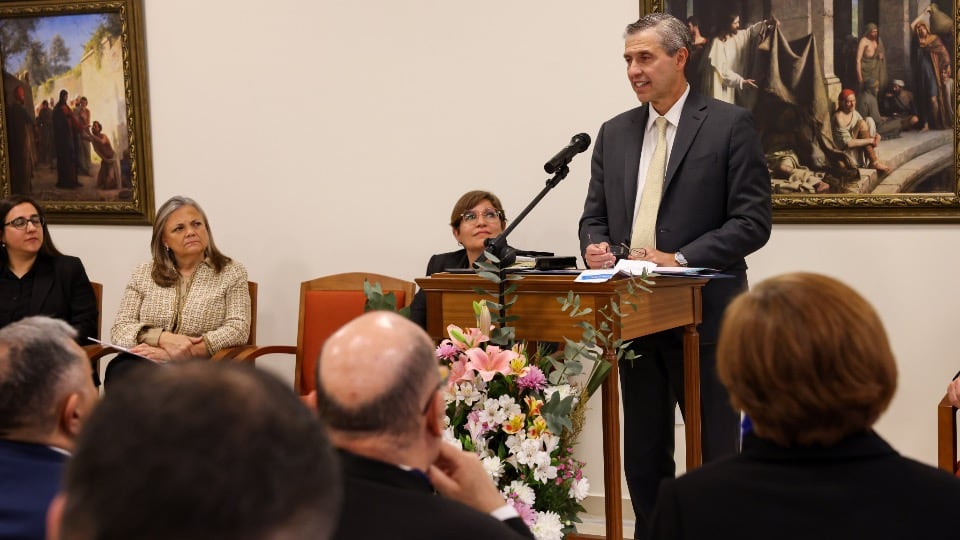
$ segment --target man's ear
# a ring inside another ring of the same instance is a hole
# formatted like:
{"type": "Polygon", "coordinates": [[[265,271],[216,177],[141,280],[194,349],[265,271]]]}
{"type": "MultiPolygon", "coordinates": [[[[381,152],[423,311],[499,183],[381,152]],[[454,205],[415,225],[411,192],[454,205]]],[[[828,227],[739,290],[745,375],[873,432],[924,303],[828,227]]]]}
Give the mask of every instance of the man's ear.
{"type": "Polygon", "coordinates": [[[426,428],[431,435],[437,437],[441,436],[443,429],[443,418],[444,414],[443,401],[440,397],[440,393],[435,391],[431,398],[429,409],[426,415],[426,428]]]}
{"type": "Polygon", "coordinates": [[[60,415],[60,425],[64,433],[75,439],[79,434],[82,424],[89,412],[83,403],[80,392],[69,393],[64,402],[60,415]]]}
{"type": "Polygon", "coordinates": [[[52,500],[48,508],[46,516],[46,540],[60,540],[61,536],[59,532],[61,524],[64,509],[66,502],[66,495],[61,492],[52,500]]]}

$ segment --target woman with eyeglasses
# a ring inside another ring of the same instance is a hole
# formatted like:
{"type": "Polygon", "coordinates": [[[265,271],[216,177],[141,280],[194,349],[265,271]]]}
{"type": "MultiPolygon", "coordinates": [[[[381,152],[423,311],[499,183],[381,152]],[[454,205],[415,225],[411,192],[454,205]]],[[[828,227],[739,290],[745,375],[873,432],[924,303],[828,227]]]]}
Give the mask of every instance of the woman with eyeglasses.
{"type": "Polygon", "coordinates": [[[0,233],[0,258],[3,264],[0,273],[0,328],[28,316],[43,315],[63,320],[71,325],[77,332],[77,342],[82,345],[89,344],[88,337],[97,335],[98,310],[95,295],[80,258],[62,254],[55,246],[50,236],[43,210],[31,197],[16,195],[0,201],[0,215],[3,219],[3,229],[0,233]]]}
{"type": "Polygon", "coordinates": [[[126,287],[111,333],[112,341],[116,344],[130,349],[133,354],[121,354],[111,360],[107,367],[105,381],[107,387],[136,368],[174,361],[209,357],[221,349],[246,343],[250,329],[251,307],[246,270],[243,265],[221,253],[216,246],[205,212],[193,199],[175,195],[161,206],[155,219],[151,243],[152,260],[136,267],[126,287]]]}
{"type": "MultiPolygon", "coordinates": [[[[425,275],[429,276],[447,269],[464,269],[471,268],[473,264],[483,253],[486,239],[496,237],[505,229],[506,217],[499,197],[488,191],[474,190],[463,194],[455,204],[451,213],[450,224],[454,238],[463,249],[451,252],[436,254],[431,257],[428,263],[425,275]]],[[[411,306],[411,320],[426,329],[426,297],[421,289],[415,296],[411,306]]]]}

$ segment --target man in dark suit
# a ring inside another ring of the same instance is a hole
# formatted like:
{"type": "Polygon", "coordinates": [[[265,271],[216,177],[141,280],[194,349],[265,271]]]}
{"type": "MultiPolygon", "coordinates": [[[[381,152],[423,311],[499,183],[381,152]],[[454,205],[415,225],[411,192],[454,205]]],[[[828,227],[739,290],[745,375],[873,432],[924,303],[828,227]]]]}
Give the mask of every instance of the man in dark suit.
{"type": "Polygon", "coordinates": [[[459,450],[442,441],[445,403],[440,389],[445,383],[438,372],[433,343],[417,325],[394,313],[379,311],[365,314],[344,326],[327,340],[318,360],[316,401],[320,416],[327,422],[333,444],[339,449],[344,475],[344,504],[335,539],[413,538],[475,540],[533,538],[514,508],[505,502],[475,455],[459,450]]]}
{"type": "Polygon", "coordinates": [[[51,540],[125,539],[152,540],[328,540],[337,521],[342,496],[338,460],[322,425],[285,382],[251,366],[219,362],[173,362],[110,389],[84,428],[64,477],[62,494],[55,499],[50,508],[51,540]]]}
{"type": "Polygon", "coordinates": [[[44,538],[47,508],[59,489],[60,480],[67,458],[73,450],[81,427],[96,403],[98,394],[90,375],[90,365],[85,352],[73,341],[77,333],[63,321],[40,316],[23,319],[0,329],[0,538],[44,538]]]}
{"type": "MultiPolygon", "coordinates": [[[[633,256],[664,266],[714,267],[734,277],[713,280],[703,288],[703,321],[699,327],[704,461],[708,462],[737,452],[739,417],[714,373],[714,350],[720,318],[727,303],[747,286],[745,256],[765,245],[771,230],[770,180],[752,119],[747,110],[693,93],[683,75],[691,44],[688,29],[682,21],[663,13],[651,13],[626,28],[624,57],[631,86],[643,105],[614,117],[601,126],[593,152],[591,178],[578,233],[586,264],[592,268],[610,267],[615,259],[608,246],[627,242],[635,251],[633,256]]],[[[683,411],[682,330],[659,333],[636,341],[633,348],[641,357],[620,367],[624,412],[624,467],[637,522],[637,533],[641,533],[654,504],[661,479],[674,477],[674,407],[679,402],[683,411]]]]}

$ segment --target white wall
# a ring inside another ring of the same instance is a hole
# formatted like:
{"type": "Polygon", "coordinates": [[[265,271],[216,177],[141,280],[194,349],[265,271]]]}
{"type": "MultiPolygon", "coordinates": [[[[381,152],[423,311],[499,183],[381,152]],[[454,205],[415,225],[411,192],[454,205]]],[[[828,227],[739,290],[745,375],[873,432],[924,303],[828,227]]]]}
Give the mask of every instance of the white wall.
{"type": "MultiPolygon", "coordinates": [[[[548,0],[464,2],[455,0],[294,1],[146,0],[145,18],[157,206],[174,193],[193,196],[206,208],[220,249],[244,263],[260,287],[258,341],[262,344],[295,344],[299,281],[345,271],[377,271],[409,279],[420,276],[430,254],[456,248],[446,223],[452,203],[465,190],[484,187],[501,195],[509,215],[516,215],[543,186],[542,164],[579,131],[594,134],[602,121],[636,104],[621,59],[623,26],[638,16],[638,0],[548,0]]],[[[899,393],[878,429],[904,453],[929,463],[936,461],[934,407],[958,364],[952,345],[958,290],[949,281],[960,260],[954,241],[958,225],[875,225],[847,226],[777,225],[769,245],[749,259],[752,281],[790,270],[814,270],[834,275],[856,286],[880,309],[899,359],[901,376],[899,393]]],[[[59,226],[52,229],[61,250],[82,257],[92,279],[105,283],[104,324],[109,330],[124,285],[134,265],[148,257],[148,227],[59,226]]],[[[576,228],[589,174],[587,154],[574,159],[570,174],[511,236],[513,245],[576,255],[576,228]]],[[[584,440],[582,452],[591,465],[594,493],[602,494],[599,440],[584,440]]],[[[275,357],[277,369],[292,379],[292,364],[275,357]]]]}

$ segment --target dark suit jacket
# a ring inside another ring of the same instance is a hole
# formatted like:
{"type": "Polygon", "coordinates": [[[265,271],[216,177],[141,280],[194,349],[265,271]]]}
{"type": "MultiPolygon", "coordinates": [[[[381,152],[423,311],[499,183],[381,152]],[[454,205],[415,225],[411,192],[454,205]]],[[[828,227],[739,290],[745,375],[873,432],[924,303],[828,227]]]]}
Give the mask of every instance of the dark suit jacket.
{"type": "Polygon", "coordinates": [[[80,259],[76,257],[63,255],[51,257],[41,255],[36,259],[33,270],[35,274],[32,297],[30,303],[30,315],[44,315],[66,321],[78,331],[77,342],[83,346],[90,343],[86,338],[90,336],[96,337],[97,331],[98,308],[93,290],[80,259]]]}
{"type": "Polygon", "coordinates": [[[676,540],[712,538],[809,540],[868,538],[872,540],[957,538],[957,510],[960,506],[960,480],[942,471],[901,456],[874,432],[851,436],[832,447],[785,448],[748,434],[741,455],[702,467],[676,479],[662,482],[651,524],[651,538],[676,540]]]}
{"type": "MultiPolygon", "coordinates": [[[[465,248],[457,251],[432,255],[428,263],[425,275],[430,276],[449,268],[467,268],[469,260],[465,248]]],[[[423,290],[418,290],[411,305],[411,320],[416,323],[422,328],[426,329],[426,321],[427,317],[426,308],[426,298],[423,290]]]]}
{"type": "Polygon", "coordinates": [[[0,538],[11,540],[42,540],[45,536],[45,528],[47,508],[59,489],[61,475],[65,466],[67,456],[43,445],[0,440],[0,538]]]}
{"type": "MultiPolygon", "coordinates": [[[[770,237],[772,216],[770,179],[751,115],[744,109],[691,92],[684,105],[667,166],[663,193],[657,218],[656,249],[666,252],[682,252],[691,266],[716,268],[733,275],[734,279],[714,279],[703,289],[703,322],[699,328],[702,344],[715,342],[720,319],[727,302],[747,287],[745,256],[762,247],[770,237]]],[[[603,124],[596,139],[592,160],[591,178],[579,229],[582,253],[590,242],[629,243],[631,239],[640,155],[650,105],[644,105],[619,115],[603,124]]]]}
{"type": "Polygon", "coordinates": [[[341,450],[340,456],[344,474],[344,501],[339,524],[334,540],[386,539],[399,540],[421,539],[426,540],[491,540],[496,539],[513,540],[534,538],[521,520],[517,518],[503,522],[457,502],[435,494],[426,477],[419,473],[406,471],[390,464],[366,458],[341,450]]]}

